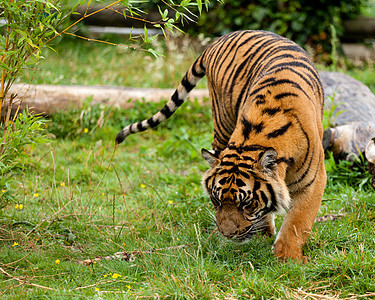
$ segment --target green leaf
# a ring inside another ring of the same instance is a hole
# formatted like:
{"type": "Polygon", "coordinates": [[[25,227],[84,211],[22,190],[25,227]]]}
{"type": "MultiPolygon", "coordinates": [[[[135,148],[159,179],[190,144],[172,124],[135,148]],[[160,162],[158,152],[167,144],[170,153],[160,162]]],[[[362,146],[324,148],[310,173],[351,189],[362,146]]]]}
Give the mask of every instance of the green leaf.
{"type": "Polygon", "coordinates": [[[144,39],[147,44],[148,41],[148,31],[146,25],[144,25],[144,39]]]}
{"type": "Polygon", "coordinates": [[[151,48],[146,51],[150,52],[155,58],[162,57],[164,56],[160,53],[151,48]]]}
{"type": "Polygon", "coordinates": [[[197,4],[199,13],[200,15],[202,11],[202,1],[201,0],[197,0],[197,4]]]}

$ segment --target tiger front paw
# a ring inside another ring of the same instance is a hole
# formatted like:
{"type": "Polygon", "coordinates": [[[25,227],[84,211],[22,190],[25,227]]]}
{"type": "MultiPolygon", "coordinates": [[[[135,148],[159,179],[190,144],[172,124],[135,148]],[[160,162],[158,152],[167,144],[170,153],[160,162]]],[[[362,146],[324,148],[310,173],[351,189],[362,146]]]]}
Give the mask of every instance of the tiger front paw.
{"type": "Polygon", "coordinates": [[[308,259],[305,255],[304,257],[301,247],[296,242],[294,243],[281,240],[277,240],[274,245],[273,247],[273,251],[272,251],[276,257],[278,259],[282,261],[293,260],[297,260],[303,263],[306,263],[308,259]]]}

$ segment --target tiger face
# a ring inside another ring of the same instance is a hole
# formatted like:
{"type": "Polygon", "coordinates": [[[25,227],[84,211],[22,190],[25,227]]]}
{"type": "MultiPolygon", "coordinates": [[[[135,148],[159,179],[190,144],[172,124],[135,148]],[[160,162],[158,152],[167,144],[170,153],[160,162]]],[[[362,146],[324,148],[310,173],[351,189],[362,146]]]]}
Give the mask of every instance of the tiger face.
{"type": "Polygon", "coordinates": [[[203,185],[206,191],[209,195],[216,211],[216,221],[219,232],[224,236],[236,242],[243,242],[251,238],[254,234],[258,232],[274,234],[273,214],[284,211],[288,208],[290,200],[288,190],[283,180],[278,177],[277,164],[277,153],[273,148],[253,147],[255,149],[240,149],[231,147],[219,152],[212,152],[202,149],[202,157],[207,160],[211,168],[203,175],[203,185]]]}

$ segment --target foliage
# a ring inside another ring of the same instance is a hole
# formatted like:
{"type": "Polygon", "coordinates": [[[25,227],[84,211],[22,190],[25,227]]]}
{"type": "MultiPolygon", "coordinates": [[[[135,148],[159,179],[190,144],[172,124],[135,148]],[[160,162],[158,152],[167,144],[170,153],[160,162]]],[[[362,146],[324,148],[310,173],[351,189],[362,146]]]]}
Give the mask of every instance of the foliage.
{"type": "MultiPolygon", "coordinates": [[[[104,0],[104,1],[83,1],[79,4],[86,4],[86,9],[85,13],[80,15],[78,19],[66,26],[66,28],[59,32],[58,36],[63,35],[68,35],[89,41],[93,41],[103,43],[109,45],[118,46],[130,49],[142,50],[148,52],[156,57],[161,55],[150,45],[158,36],[149,34],[149,29],[154,27],[161,30],[164,36],[170,33],[181,32],[180,25],[186,21],[195,22],[197,21],[204,7],[208,9],[209,0],[183,1],[177,4],[172,1],[162,1],[158,3],[151,1],[138,0],[126,1],[119,0],[115,1],[104,0]],[[126,40],[121,43],[109,41],[108,36],[97,39],[90,37],[89,38],[82,25],[87,18],[104,10],[110,10],[122,16],[126,19],[132,19],[139,24],[143,24],[143,34],[134,34],[132,29],[126,40]],[[156,21],[152,21],[147,18],[148,13],[152,11],[156,12],[160,15],[160,19],[156,21]],[[94,7],[91,13],[89,9],[96,2],[102,3],[100,7],[94,7]],[[77,24],[83,27],[82,31],[78,32],[75,26],[77,24]],[[193,7],[194,14],[191,9],[193,7]]],[[[65,7],[69,7],[75,3],[75,1],[63,1],[65,7]]],[[[71,11],[75,11],[76,5],[71,11]]]]}
{"type": "Polygon", "coordinates": [[[339,104],[341,103],[335,104],[334,105],[334,101],[335,95],[326,97],[329,103],[326,103],[325,101],[325,109],[323,112],[323,129],[325,130],[330,127],[335,127],[336,125],[335,121],[338,116],[342,113],[345,111],[343,111],[335,112],[336,108],[341,105],[339,104]]]}
{"type": "Polygon", "coordinates": [[[68,109],[56,114],[50,115],[50,121],[48,124],[48,130],[55,138],[76,138],[90,132],[94,132],[97,128],[101,128],[106,120],[111,120],[109,114],[114,108],[106,106],[100,103],[92,104],[92,97],[85,99],[81,108],[68,109]]]}
{"type": "Polygon", "coordinates": [[[358,14],[366,0],[359,0],[331,1],[327,0],[311,1],[306,0],[302,1],[296,0],[291,1],[275,0],[262,0],[252,1],[236,0],[234,1],[224,1],[224,5],[213,3],[208,12],[203,14],[198,23],[200,30],[211,35],[221,35],[235,30],[254,29],[268,30],[290,38],[303,46],[307,44],[314,47],[315,51],[319,52],[323,50],[322,46],[329,50],[330,42],[330,25],[334,26],[339,38],[343,32],[343,27],[342,23],[343,19],[352,17],[358,14]]]}
{"type": "Polygon", "coordinates": [[[30,164],[30,156],[36,145],[44,143],[48,141],[45,136],[45,129],[46,121],[40,116],[30,114],[27,110],[22,114],[18,114],[17,118],[10,121],[7,128],[0,127],[4,132],[0,150],[0,190],[2,191],[0,197],[0,210],[11,200],[14,200],[13,196],[12,185],[16,180],[14,176],[30,164]]]}
{"type": "Polygon", "coordinates": [[[57,1],[48,1],[42,0],[38,1],[20,0],[0,0],[1,11],[0,16],[5,22],[0,24],[0,64],[2,69],[0,87],[0,127],[3,132],[0,147],[0,176],[0,188],[4,191],[1,195],[0,209],[4,207],[12,197],[11,188],[11,182],[15,180],[15,175],[28,163],[29,153],[28,155],[29,146],[45,142],[42,129],[44,123],[39,116],[33,116],[27,111],[22,114],[18,114],[21,103],[13,104],[14,96],[6,97],[11,86],[25,69],[35,65],[41,57],[42,49],[45,45],[56,33],[55,29],[61,19],[62,15],[54,4],[57,1]],[[11,119],[11,113],[14,106],[14,115],[11,119]],[[1,110],[3,106],[7,108],[6,112],[1,110]]]}
{"type": "Polygon", "coordinates": [[[359,189],[364,188],[368,189],[371,188],[371,176],[367,169],[368,162],[366,160],[362,155],[353,161],[354,162],[344,160],[336,161],[333,157],[332,153],[329,153],[326,162],[326,171],[330,174],[329,181],[347,185],[351,186],[355,186],[359,188],[359,189]]]}
{"type": "Polygon", "coordinates": [[[1,35],[0,38],[0,64],[2,69],[1,86],[1,92],[0,99],[2,104],[4,97],[12,84],[24,69],[38,62],[41,56],[41,52],[47,41],[56,33],[55,29],[62,17],[61,13],[54,4],[57,1],[52,1],[42,0],[38,1],[20,0],[0,0],[0,7],[4,8],[0,11],[0,18],[6,21],[0,24],[1,35]]]}

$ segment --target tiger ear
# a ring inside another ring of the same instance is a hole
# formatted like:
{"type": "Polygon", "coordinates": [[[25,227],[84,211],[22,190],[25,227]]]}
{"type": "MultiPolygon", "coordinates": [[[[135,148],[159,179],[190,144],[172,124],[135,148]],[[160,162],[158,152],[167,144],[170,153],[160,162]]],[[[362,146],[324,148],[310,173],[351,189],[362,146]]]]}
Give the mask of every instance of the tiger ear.
{"type": "Polygon", "coordinates": [[[203,148],[201,150],[201,154],[204,159],[208,162],[211,168],[215,166],[219,163],[219,159],[218,156],[219,152],[214,150],[207,150],[203,148]]]}
{"type": "Polygon", "coordinates": [[[260,165],[264,172],[272,172],[276,168],[277,162],[277,156],[278,154],[276,150],[272,148],[273,149],[266,150],[263,154],[260,159],[260,165]]]}

